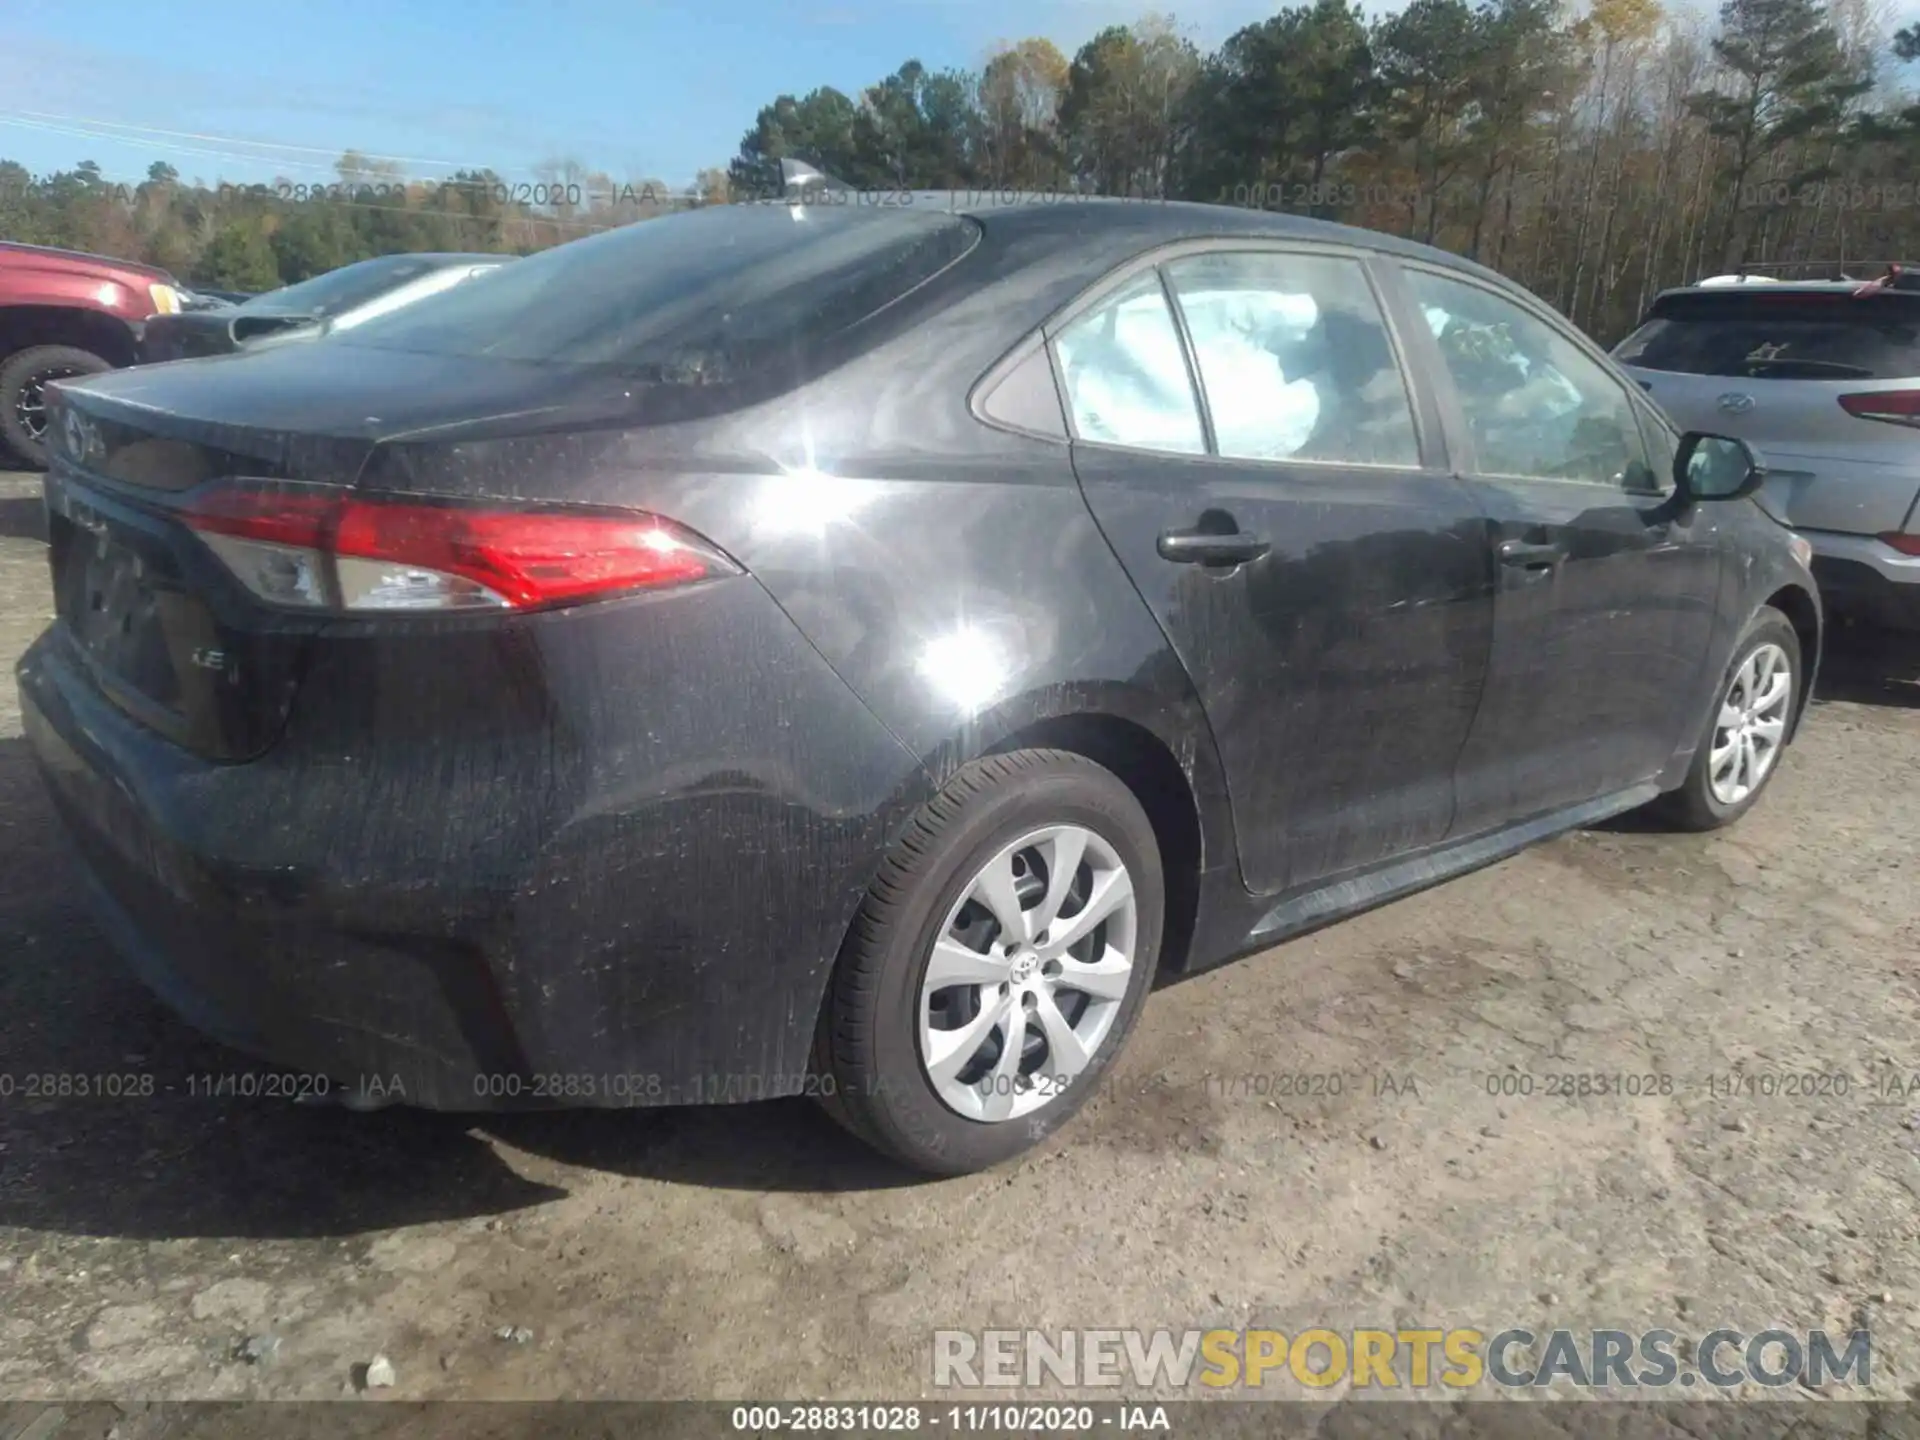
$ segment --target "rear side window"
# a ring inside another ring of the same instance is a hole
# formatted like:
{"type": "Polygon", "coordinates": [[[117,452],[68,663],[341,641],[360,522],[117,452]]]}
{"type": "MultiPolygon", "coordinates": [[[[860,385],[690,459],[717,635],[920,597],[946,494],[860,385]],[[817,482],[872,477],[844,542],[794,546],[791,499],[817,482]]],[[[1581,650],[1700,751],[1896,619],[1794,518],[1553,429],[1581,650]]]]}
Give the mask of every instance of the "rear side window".
{"type": "Polygon", "coordinates": [[[1084,440],[1178,453],[1204,454],[1204,435],[1180,338],[1156,272],[1148,270],[1069,325],[1056,343],[1076,436],[1084,440]]]}
{"type": "Polygon", "coordinates": [[[1748,294],[1679,296],[1659,307],[1652,318],[1618,346],[1614,355],[1621,363],[1659,371],[1755,379],[1856,380],[1920,377],[1920,299],[1883,293],[1856,298],[1846,293],[1748,294]]]}
{"type": "Polygon", "coordinates": [[[413,353],[608,368],[647,383],[683,386],[730,385],[772,365],[791,365],[903,297],[967,253],[979,234],[971,221],[943,212],[852,207],[728,205],[627,225],[517,260],[471,285],[462,285],[362,325],[340,343],[413,353]]]}

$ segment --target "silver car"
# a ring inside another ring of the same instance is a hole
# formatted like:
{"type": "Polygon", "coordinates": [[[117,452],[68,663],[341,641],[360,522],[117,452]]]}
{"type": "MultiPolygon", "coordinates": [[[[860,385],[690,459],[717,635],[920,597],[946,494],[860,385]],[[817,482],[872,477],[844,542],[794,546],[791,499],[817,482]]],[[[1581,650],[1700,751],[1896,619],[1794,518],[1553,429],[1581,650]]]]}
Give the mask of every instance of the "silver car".
{"type": "Polygon", "coordinates": [[[1644,323],[1612,352],[1683,430],[1701,430],[1742,438],[1759,454],[1769,473],[1759,499],[1774,517],[1804,535],[1815,549],[1814,567],[1829,611],[1902,628],[1920,628],[1920,275],[1896,269],[1878,281],[1784,281],[1762,285],[1710,283],[1667,291],[1656,298],[1644,323]]]}

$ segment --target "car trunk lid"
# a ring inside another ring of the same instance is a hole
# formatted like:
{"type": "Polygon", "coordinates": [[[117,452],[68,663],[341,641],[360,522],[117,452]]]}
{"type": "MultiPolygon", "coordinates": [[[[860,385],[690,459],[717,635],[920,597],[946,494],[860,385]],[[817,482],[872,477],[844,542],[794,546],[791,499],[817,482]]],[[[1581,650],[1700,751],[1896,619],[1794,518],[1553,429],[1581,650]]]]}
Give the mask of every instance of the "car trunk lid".
{"type": "Polygon", "coordinates": [[[507,498],[500,467],[532,443],[548,461],[513,467],[511,501],[518,504],[580,502],[577,487],[620,426],[639,416],[628,379],[500,362],[354,350],[319,342],[275,351],[115,372],[56,389],[51,418],[52,454],[46,489],[57,626],[103,691],[129,714],[191,751],[210,758],[239,761],[264,753],[283,729],[312,643],[340,618],[330,608],[304,612],[260,603],[216,552],[198,508],[227,481],[310,496],[319,491],[469,502],[507,498]],[[553,429],[565,432],[557,451],[524,437],[553,429]]]}
{"type": "Polygon", "coordinates": [[[182,500],[206,482],[235,475],[274,481],[351,485],[373,445],[370,437],[301,434],[228,405],[218,417],[184,415],[155,403],[180,382],[153,383],[166,372],[156,369],[137,386],[126,385],[139,370],[96,378],[104,387],[59,386],[50,413],[50,468],[44,484],[56,627],[105,695],[131,716],[196,754],[219,760],[245,760],[266,751],[283,728],[316,622],[306,617],[279,615],[247,604],[234,582],[179,517],[182,500]]]}
{"type": "Polygon", "coordinates": [[[221,603],[210,573],[211,557],[193,553],[193,537],[161,507],[146,505],[60,465],[46,477],[49,550],[57,627],[106,695],[129,714],[185,748],[208,758],[243,761],[269,748],[283,726],[304,656],[306,638],[296,627],[261,626],[221,603]]]}

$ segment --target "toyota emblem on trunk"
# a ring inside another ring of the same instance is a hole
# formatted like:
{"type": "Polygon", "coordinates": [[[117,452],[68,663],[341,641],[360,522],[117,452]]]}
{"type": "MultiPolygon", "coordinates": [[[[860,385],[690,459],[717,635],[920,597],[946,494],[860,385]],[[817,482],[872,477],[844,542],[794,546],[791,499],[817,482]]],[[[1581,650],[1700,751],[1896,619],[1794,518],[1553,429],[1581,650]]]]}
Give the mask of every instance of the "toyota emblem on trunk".
{"type": "Polygon", "coordinates": [[[69,453],[77,462],[97,458],[102,448],[102,442],[96,427],[86,416],[74,409],[69,408],[65,414],[62,428],[69,453]]]}
{"type": "Polygon", "coordinates": [[[1737,392],[1730,392],[1720,396],[1718,400],[1719,408],[1730,414],[1744,414],[1752,409],[1755,402],[1753,397],[1749,394],[1737,392]]]}

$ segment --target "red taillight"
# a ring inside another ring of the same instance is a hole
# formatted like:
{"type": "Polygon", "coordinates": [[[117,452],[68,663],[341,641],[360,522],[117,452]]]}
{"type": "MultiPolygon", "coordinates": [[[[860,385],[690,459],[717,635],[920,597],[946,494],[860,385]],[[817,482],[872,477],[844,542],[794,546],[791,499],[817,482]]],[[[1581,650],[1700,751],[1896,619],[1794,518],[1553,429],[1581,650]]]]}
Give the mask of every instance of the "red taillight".
{"type": "Polygon", "coordinates": [[[337,556],[398,563],[466,578],[502,597],[513,608],[531,608],[576,601],[598,594],[691,582],[713,575],[715,555],[707,547],[690,545],[686,533],[652,516],[493,511],[351,501],[342,510],[332,549],[337,556]]]}
{"type": "Polygon", "coordinates": [[[324,548],[328,533],[346,500],[339,494],[319,492],[305,493],[222,487],[203,492],[183,515],[187,524],[198,531],[305,548],[324,548]]]}
{"type": "Polygon", "coordinates": [[[1848,394],[1839,397],[1839,403],[1849,414],[1861,418],[1920,427],[1920,389],[1884,392],[1867,392],[1848,394]]]}
{"type": "Polygon", "coordinates": [[[636,511],[484,508],[231,485],[201,494],[182,516],[251,590],[274,603],[309,608],[384,610],[537,609],[735,573],[738,567],[700,537],[660,517],[636,511]]]}
{"type": "Polygon", "coordinates": [[[1891,532],[1881,534],[1877,538],[1899,552],[1912,556],[1920,556],[1920,534],[1891,532]]]}

